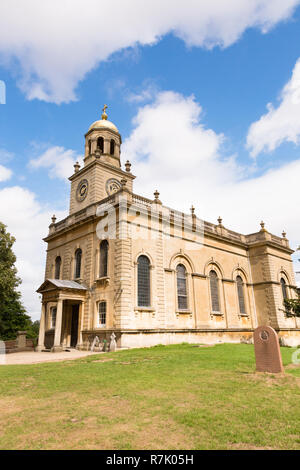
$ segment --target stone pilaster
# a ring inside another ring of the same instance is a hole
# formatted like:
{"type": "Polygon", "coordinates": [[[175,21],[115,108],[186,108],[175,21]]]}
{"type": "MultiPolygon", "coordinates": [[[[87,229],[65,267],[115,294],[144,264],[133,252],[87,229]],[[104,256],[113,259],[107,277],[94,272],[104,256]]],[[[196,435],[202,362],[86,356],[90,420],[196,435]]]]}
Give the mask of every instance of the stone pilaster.
{"type": "Polygon", "coordinates": [[[46,308],[47,304],[44,302],[42,303],[41,314],[40,322],[39,335],[38,342],[37,351],[41,351],[46,348],[45,347],[44,343],[45,339],[45,335],[46,319],[46,308]]]}

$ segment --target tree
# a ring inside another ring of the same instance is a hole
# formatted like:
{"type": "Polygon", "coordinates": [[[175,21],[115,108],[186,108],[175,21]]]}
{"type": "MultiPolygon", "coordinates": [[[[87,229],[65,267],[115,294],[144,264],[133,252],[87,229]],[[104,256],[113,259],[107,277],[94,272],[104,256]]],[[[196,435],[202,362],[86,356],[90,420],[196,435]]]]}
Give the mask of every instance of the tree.
{"type": "Polygon", "coordinates": [[[14,339],[18,330],[26,330],[31,327],[32,323],[29,316],[25,314],[25,309],[20,300],[21,296],[20,292],[17,289],[21,283],[21,279],[17,276],[17,270],[15,266],[16,258],[13,252],[12,247],[16,239],[10,235],[6,230],[6,226],[0,222],[0,339],[5,340],[14,339]]]}
{"type": "Polygon", "coordinates": [[[296,294],[297,292],[297,297],[294,299],[286,299],[284,300],[284,304],[285,310],[284,311],[287,317],[300,317],[300,290],[299,288],[295,288],[296,294]]]}
{"type": "Polygon", "coordinates": [[[39,333],[40,322],[41,321],[37,320],[33,322],[32,323],[28,329],[27,327],[27,337],[33,339],[38,337],[39,333]]]}

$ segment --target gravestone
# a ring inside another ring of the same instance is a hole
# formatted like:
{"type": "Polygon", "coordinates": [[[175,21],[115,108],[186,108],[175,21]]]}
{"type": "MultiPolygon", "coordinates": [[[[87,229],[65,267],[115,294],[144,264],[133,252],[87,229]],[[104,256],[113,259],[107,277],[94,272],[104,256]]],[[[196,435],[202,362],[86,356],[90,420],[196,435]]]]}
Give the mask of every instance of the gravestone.
{"type": "Polygon", "coordinates": [[[260,326],[254,330],[254,343],[256,362],[256,370],[261,372],[280,373],[284,372],[278,338],[277,334],[273,328],[269,326],[260,326]]]}
{"type": "Polygon", "coordinates": [[[110,342],[110,352],[112,351],[116,351],[117,345],[116,346],[116,342],[115,340],[116,336],[113,331],[112,335],[111,333],[110,342]]]}
{"type": "Polygon", "coordinates": [[[96,347],[100,348],[99,347],[100,345],[100,341],[98,336],[94,336],[96,337],[94,338],[91,346],[91,352],[94,352],[96,347]]]}

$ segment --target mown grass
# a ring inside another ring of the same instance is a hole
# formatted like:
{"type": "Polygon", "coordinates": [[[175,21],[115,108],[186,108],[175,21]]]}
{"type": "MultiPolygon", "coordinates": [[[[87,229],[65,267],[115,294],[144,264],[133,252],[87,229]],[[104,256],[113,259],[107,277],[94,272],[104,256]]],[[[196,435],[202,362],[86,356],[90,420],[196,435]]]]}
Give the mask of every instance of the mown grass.
{"type": "Polygon", "coordinates": [[[122,351],[93,356],[73,361],[28,365],[0,366],[0,449],[257,449],[300,449],[299,425],[300,419],[299,394],[300,369],[290,367],[293,348],[281,348],[286,375],[255,373],[254,346],[243,344],[224,344],[211,347],[196,347],[192,345],[183,344],[122,351]]]}

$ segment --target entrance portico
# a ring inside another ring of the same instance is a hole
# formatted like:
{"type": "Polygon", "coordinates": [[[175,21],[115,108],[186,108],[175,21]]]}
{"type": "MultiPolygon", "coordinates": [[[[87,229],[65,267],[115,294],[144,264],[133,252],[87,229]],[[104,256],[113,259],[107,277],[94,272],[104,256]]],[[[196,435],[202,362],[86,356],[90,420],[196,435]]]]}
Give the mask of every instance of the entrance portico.
{"type": "Polygon", "coordinates": [[[77,348],[82,343],[82,339],[81,335],[83,318],[83,306],[85,302],[87,288],[78,283],[70,280],[65,280],[47,279],[36,292],[42,294],[42,308],[40,330],[37,350],[40,351],[47,349],[55,352],[62,351],[64,348],[71,347],[77,348]]]}

